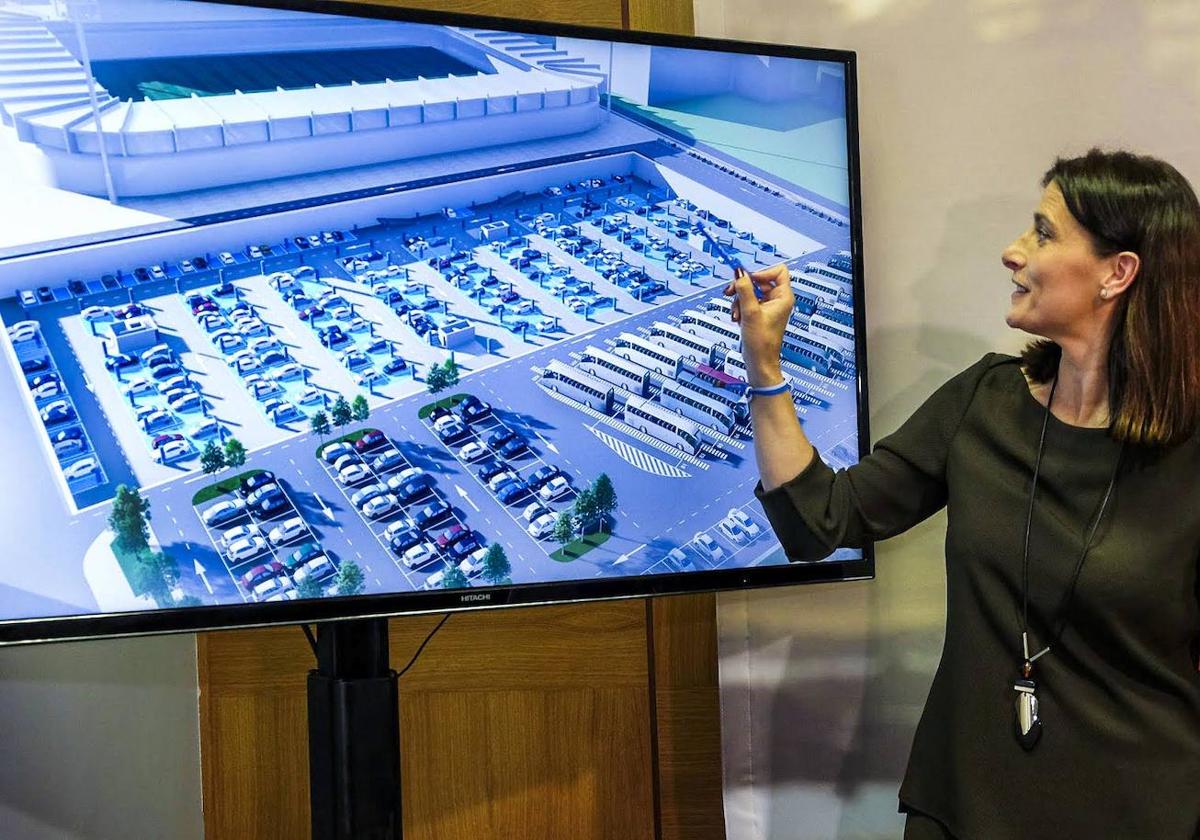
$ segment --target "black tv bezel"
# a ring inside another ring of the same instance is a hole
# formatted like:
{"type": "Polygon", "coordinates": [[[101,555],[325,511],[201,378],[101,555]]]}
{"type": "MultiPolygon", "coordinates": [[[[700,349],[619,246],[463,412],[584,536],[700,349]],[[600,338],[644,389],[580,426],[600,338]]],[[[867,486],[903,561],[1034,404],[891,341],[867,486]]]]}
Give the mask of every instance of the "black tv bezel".
{"type": "MultiPolygon", "coordinates": [[[[867,579],[875,577],[874,544],[866,544],[862,558],[659,575],[606,578],[557,583],[533,583],[444,591],[376,594],[274,603],[250,603],[113,613],[0,620],[0,646],[305,624],[338,620],[594,601],[867,579]]],[[[859,455],[869,452],[867,376],[856,53],[852,51],[744,41],[402,8],[364,3],[321,0],[176,0],[438,25],[486,28],[525,33],[833,62],[844,66],[849,187],[850,234],[853,272],[859,455]]]]}

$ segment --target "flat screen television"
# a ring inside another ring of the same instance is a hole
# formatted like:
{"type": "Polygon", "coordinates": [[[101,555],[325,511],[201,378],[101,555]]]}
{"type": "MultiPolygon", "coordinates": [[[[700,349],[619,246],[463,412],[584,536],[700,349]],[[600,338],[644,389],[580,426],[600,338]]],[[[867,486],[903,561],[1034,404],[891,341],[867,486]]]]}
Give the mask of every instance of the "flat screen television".
{"type": "Polygon", "coordinates": [[[93,0],[87,3],[6,2],[0,13],[0,367],[0,524],[0,643],[182,631],[871,577],[872,551],[840,550],[819,563],[788,564],[751,492],[757,478],[737,331],[722,293],[730,254],[751,269],[786,262],[798,302],[783,348],[798,413],[823,456],[834,467],[855,463],[868,443],[854,53],[430,13],[347,3],[208,4],[186,0],[93,0]]]}

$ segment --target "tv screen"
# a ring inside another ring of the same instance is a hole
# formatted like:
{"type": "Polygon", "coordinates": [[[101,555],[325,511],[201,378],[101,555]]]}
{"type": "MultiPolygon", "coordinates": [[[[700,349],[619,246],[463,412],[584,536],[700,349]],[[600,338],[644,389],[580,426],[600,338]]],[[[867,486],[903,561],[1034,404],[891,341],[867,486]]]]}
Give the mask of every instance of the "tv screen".
{"type": "Polygon", "coordinates": [[[867,443],[854,57],[852,53],[435,14],[344,3],[250,5],[169,0],[98,0],[87,4],[6,3],[0,13],[0,210],[1,521],[7,545],[0,563],[0,643],[173,631],[866,577],[874,573],[871,552],[841,549],[820,563],[788,564],[751,492],[757,478],[738,335],[723,293],[733,259],[751,269],[787,263],[798,303],[783,346],[797,411],[827,463],[851,465],[867,443]]]}

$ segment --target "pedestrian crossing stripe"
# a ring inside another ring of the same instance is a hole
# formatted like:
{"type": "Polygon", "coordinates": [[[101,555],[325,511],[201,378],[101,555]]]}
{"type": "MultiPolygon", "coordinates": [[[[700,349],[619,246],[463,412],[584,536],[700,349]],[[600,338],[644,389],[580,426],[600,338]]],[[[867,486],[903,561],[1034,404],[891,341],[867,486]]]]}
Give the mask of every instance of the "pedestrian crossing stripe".
{"type": "Polygon", "coordinates": [[[631,465],[646,472],[663,477],[678,478],[690,478],[690,473],[649,454],[630,444],[593,426],[586,427],[617,455],[631,465]]]}

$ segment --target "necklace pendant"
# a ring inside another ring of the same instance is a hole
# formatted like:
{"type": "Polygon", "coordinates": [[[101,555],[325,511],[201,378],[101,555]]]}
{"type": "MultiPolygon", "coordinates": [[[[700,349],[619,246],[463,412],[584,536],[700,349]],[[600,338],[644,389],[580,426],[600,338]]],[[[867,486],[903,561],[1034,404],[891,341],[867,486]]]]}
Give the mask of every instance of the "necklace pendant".
{"type": "MultiPolygon", "coordinates": [[[[1030,751],[1037,745],[1042,733],[1042,724],[1038,715],[1038,701],[1035,694],[1036,684],[1032,679],[1020,678],[1015,681],[1013,687],[1016,693],[1015,704],[1015,736],[1024,750],[1030,751]]],[[[1026,674],[1032,669],[1025,669],[1026,674]]]]}

